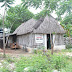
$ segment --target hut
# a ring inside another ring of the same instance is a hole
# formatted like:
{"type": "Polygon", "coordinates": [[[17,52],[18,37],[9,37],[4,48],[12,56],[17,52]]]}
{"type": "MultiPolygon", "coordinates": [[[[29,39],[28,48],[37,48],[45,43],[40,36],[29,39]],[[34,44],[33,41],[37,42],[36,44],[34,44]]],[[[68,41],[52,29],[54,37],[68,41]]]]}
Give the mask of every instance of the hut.
{"type": "Polygon", "coordinates": [[[47,16],[49,15],[45,16],[47,17],[41,18],[38,20],[33,19],[33,18],[22,24],[13,32],[13,35],[16,35],[16,41],[19,45],[24,46],[25,45],[29,47],[33,48],[37,47],[36,48],[44,46],[46,50],[47,49],[50,49],[51,47],[51,42],[50,44],[51,39],[53,44],[54,44],[54,50],[55,50],[59,49],[57,50],[64,49],[65,49],[65,47],[63,39],[63,35],[65,32],[61,25],[60,25],[56,19],[51,16],[47,16]],[[51,37],[50,39],[50,35],[51,33],[51,37]]]}
{"type": "Polygon", "coordinates": [[[0,32],[0,48],[3,48],[3,29],[1,27],[0,32]]]}

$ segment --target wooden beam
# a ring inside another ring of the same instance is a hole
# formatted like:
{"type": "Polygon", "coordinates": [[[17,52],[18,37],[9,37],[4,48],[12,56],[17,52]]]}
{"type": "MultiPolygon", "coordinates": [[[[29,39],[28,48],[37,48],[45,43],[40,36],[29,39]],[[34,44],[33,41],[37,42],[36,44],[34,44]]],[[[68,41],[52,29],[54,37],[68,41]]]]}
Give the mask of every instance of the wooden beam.
{"type": "Polygon", "coordinates": [[[53,47],[54,47],[52,43],[52,37],[50,32],[50,37],[51,49],[51,53],[53,56],[53,47]]]}

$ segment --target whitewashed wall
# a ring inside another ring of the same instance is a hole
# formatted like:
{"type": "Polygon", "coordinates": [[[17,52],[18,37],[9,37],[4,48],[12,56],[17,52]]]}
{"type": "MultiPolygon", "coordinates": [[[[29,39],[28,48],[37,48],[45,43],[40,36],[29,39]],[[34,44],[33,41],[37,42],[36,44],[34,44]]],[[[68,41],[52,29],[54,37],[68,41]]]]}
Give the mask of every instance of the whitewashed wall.
{"type": "Polygon", "coordinates": [[[8,45],[9,47],[11,43],[13,43],[12,39],[13,39],[11,35],[8,40],[8,45]]]}
{"type": "Polygon", "coordinates": [[[53,35],[53,40],[54,46],[54,50],[61,50],[66,48],[64,44],[64,42],[63,35],[61,34],[56,34],[58,35],[53,35]]]}
{"type": "Polygon", "coordinates": [[[23,35],[17,36],[17,43],[20,45],[27,45],[28,47],[29,43],[29,34],[27,34],[23,35]]]}
{"type": "MultiPolygon", "coordinates": [[[[35,39],[35,35],[39,35],[37,34],[30,33],[28,34],[17,36],[17,42],[18,44],[23,46],[24,45],[25,45],[32,48],[39,47],[40,47],[44,46],[46,50],[47,48],[47,34],[38,34],[43,36],[43,43],[36,43],[35,39]]],[[[63,39],[63,35],[57,34],[59,35],[53,35],[53,40],[54,46],[54,50],[58,50],[65,49],[65,47],[63,39]]]]}
{"type": "Polygon", "coordinates": [[[44,46],[46,50],[47,48],[47,38],[46,34],[31,34],[30,37],[30,41],[29,45],[33,47],[33,48],[36,47],[40,47],[44,46]],[[43,35],[43,43],[36,43],[35,38],[36,35],[43,35]]]}

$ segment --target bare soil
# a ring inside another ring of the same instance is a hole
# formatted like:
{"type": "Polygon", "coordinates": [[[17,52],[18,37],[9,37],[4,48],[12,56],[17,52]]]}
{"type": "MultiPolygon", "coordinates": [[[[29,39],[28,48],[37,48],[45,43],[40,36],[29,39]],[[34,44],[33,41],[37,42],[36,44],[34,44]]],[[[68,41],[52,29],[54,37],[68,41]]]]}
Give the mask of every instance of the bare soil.
{"type": "MultiPolygon", "coordinates": [[[[28,56],[33,55],[29,53],[24,51],[23,49],[16,49],[6,48],[5,52],[7,56],[8,55],[11,55],[13,57],[26,56],[28,56]]],[[[3,54],[3,49],[0,49],[0,54],[4,55],[3,54]]]]}

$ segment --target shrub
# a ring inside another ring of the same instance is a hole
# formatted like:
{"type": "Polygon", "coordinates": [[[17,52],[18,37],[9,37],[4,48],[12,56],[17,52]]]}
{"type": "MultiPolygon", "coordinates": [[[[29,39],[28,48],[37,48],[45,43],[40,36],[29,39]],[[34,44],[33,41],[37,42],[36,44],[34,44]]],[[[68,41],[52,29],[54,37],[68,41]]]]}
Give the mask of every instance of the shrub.
{"type": "Polygon", "coordinates": [[[44,72],[53,72],[54,69],[59,70],[66,68],[67,64],[68,65],[66,57],[62,56],[58,55],[60,56],[56,55],[49,55],[45,54],[47,55],[38,54],[30,57],[22,57],[16,64],[16,71],[19,72],[25,72],[24,69],[27,69],[28,71],[29,72],[34,72],[38,71],[39,72],[39,71],[44,72]]]}
{"type": "Polygon", "coordinates": [[[67,44],[66,47],[66,49],[71,49],[72,48],[72,44],[67,44]]]}
{"type": "Polygon", "coordinates": [[[67,61],[66,57],[62,56],[63,55],[59,56],[53,55],[51,59],[51,63],[53,63],[55,69],[60,70],[66,67],[67,63],[67,61]]]}
{"type": "Polygon", "coordinates": [[[39,55],[35,55],[31,57],[27,58],[29,57],[24,57],[19,60],[16,64],[16,70],[17,72],[21,72],[25,69],[23,68],[29,68],[29,71],[27,72],[36,72],[37,70],[41,70],[43,72],[51,72],[51,71],[53,67],[47,63],[49,63],[49,62],[47,57],[40,54],[39,55]]]}
{"type": "Polygon", "coordinates": [[[8,55],[7,55],[5,60],[10,63],[14,62],[15,60],[15,59],[8,55]]]}
{"type": "Polygon", "coordinates": [[[0,68],[0,72],[10,72],[7,68],[3,67],[4,68],[0,68]]]}

